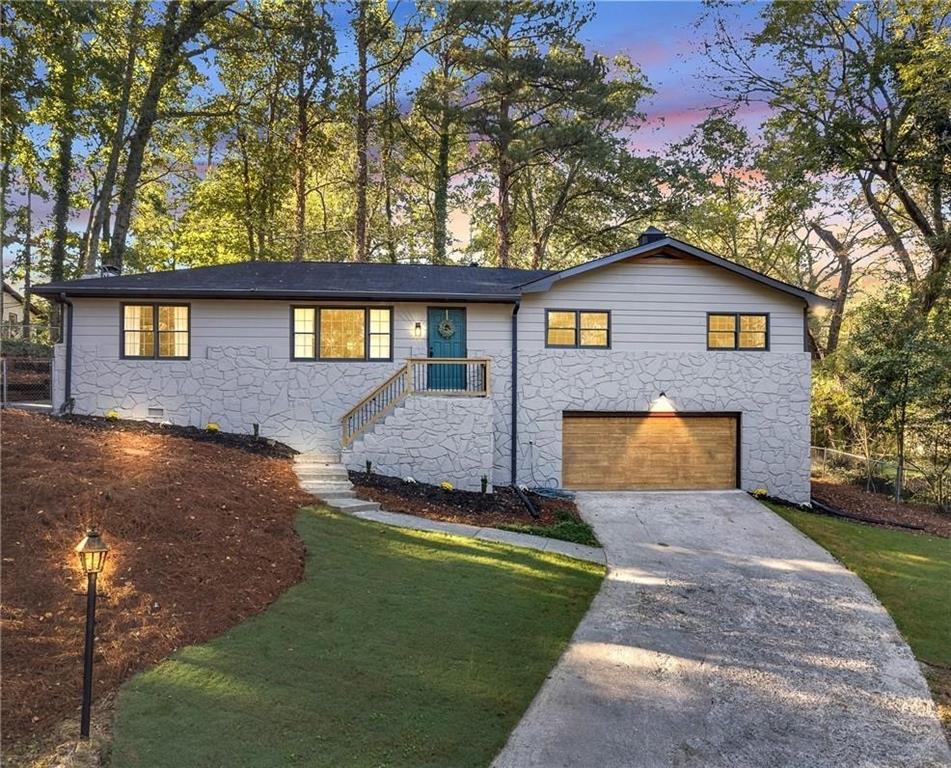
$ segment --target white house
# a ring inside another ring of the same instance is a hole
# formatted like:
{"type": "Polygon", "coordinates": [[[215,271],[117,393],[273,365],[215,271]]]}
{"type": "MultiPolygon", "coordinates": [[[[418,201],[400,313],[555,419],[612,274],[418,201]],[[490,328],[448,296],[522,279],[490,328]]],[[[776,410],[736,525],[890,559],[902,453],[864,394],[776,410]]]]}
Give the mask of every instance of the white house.
{"type": "MultiPolygon", "coordinates": [[[[0,293],[0,338],[21,338],[23,333],[23,326],[25,310],[25,297],[5,281],[3,281],[0,293]]],[[[30,323],[48,323],[45,312],[38,308],[35,302],[30,300],[30,323]]]]}
{"type": "Polygon", "coordinates": [[[429,265],[255,262],[155,273],[77,280],[37,287],[35,292],[69,307],[68,333],[56,350],[57,384],[53,405],[89,415],[116,409],[122,416],[196,425],[217,421],[225,431],[263,434],[305,451],[339,455],[353,469],[372,461],[374,471],[477,490],[484,475],[490,483],[593,489],[757,489],[797,502],[809,502],[809,419],[811,362],[805,323],[809,307],[827,304],[826,300],[651,230],[631,249],[558,272],[429,265]]]}

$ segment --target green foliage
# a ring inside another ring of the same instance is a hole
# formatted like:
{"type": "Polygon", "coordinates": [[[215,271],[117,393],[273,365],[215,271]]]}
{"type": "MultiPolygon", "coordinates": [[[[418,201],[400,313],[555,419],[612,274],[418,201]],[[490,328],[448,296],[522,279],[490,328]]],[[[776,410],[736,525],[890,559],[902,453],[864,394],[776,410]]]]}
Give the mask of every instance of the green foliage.
{"type": "Polygon", "coordinates": [[[182,649],[160,665],[134,678],[119,692],[111,766],[252,765],[369,766],[485,766],[497,754],[557,660],[600,585],[604,569],[591,564],[473,540],[387,527],[315,509],[302,511],[296,526],[308,549],[304,580],[262,613],[207,644],[182,649]]]}
{"type": "Polygon", "coordinates": [[[4,339],[0,345],[0,354],[5,357],[21,357],[49,359],[52,355],[52,349],[50,345],[17,339],[4,339]]]}
{"type": "Polygon", "coordinates": [[[501,524],[495,527],[505,530],[547,537],[595,547],[601,546],[590,525],[565,511],[558,511],[556,515],[556,523],[549,525],[544,525],[536,523],[528,524],[501,524]]]}

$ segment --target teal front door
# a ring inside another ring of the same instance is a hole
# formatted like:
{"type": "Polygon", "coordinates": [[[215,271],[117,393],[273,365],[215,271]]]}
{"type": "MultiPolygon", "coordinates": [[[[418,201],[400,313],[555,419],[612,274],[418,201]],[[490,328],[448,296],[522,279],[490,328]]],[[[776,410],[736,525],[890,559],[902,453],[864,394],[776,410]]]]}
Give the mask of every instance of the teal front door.
{"type": "MultiPolygon", "coordinates": [[[[466,313],[464,308],[441,308],[429,307],[428,312],[428,357],[433,358],[464,358],[467,352],[466,341],[466,313]]],[[[428,365],[427,388],[433,390],[464,390],[466,386],[466,366],[462,364],[456,365],[428,365]]]]}

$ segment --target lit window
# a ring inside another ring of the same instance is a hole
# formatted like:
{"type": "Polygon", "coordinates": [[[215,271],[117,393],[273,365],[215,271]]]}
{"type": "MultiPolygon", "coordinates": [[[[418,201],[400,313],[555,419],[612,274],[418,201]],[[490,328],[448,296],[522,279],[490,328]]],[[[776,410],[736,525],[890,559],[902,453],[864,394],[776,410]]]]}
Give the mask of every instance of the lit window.
{"type": "Polygon", "coordinates": [[[715,350],[719,349],[764,350],[768,349],[768,317],[764,314],[712,313],[708,315],[707,332],[707,343],[708,349],[715,350]]]}
{"type": "Polygon", "coordinates": [[[365,359],[365,325],[366,313],[364,309],[337,309],[321,308],[320,313],[320,333],[319,350],[321,359],[365,359]]]}
{"type": "Polygon", "coordinates": [[[295,307],[292,311],[292,358],[304,360],[310,359],[337,360],[392,360],[392,310],[388,308],[295,307]]]}
{"type": "Polygon", "coordinates": [[[391,355],[390,345],[391,337],[391,313],[389,309],[369,309],[369,340],[370,344],[369,355],[370,359],[389,359],[391,355]]]}
{"type": "Polygon", "coordinates": [[[307,307],[295,307],[293,311],[293,358],[298,359],[312,359],[316,357],[316,309],[307,307]]]}
{"type": "Polygon", "coordinates": [[[608,348],[610,344],[610,313],[606,311],[564,310],[547,310],[546,315],[546,347],[608,348]]]}
{"type": "Polygon", "coordinates": [[[186,305],[177,305],[135,304],[122,306],[122,356],[129,358],[159,358],[178,359],[189,358],[190,308],[186,305]]]}

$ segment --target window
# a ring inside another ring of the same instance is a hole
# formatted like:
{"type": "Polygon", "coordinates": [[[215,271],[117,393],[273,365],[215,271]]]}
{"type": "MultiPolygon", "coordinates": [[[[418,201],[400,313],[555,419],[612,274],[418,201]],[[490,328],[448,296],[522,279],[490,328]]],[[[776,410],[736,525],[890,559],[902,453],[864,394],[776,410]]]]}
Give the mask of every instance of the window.
{"type": "Polygon", "coordinates": [[[392,360],[392,308],[321,307],[293,307],[292,312],[292,360],[392,360]]]}
{"type": "Polygon", "coordinates": [[[189,358],[190,309],[189,305],[129,304],[123,304],[122,309],[122,358],[140,358],[185,359],[189,358]]]}
{"type": "Polygon", "coordinates": [[[610,311],[570,310],[546,310],[546,346],[553,347],[608,348],[610,344],[610,311]]]}
{"type": "Polygon", "coordinates": [[[709,350],[726,349],[751,350],[768,350],[768,314],[709,313],[707,317],[707,346],[709,350]]]}

